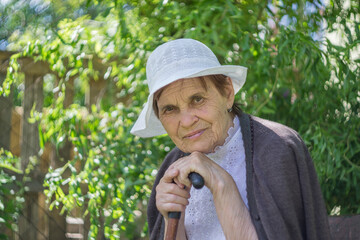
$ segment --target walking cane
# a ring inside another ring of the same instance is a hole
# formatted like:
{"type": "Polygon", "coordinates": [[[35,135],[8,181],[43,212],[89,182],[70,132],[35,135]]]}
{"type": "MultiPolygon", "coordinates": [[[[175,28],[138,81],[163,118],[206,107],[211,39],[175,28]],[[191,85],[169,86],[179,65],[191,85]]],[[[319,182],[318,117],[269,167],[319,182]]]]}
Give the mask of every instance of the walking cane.
{"type": "MultiPolygon", "coordinates": [[[[165,240],[175,240],[176,238],[177,231],[178,225],[179,220],[181,216],[181,212],[169,212],[168,215],[168,222],[167,229],[166,233],[165,240]]],[[[191,172],[188,177],[192,183],[193,186],[197,189],[201,189],[204,185],[204,180],[202,176],[195,172],[191,172]]]]}

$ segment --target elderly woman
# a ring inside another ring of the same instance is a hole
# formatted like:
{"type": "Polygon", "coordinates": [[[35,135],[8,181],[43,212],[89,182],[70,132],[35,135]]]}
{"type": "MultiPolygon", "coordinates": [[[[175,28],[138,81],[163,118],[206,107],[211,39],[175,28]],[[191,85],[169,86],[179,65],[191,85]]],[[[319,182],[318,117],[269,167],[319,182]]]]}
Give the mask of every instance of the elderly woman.
{"type": "Polygon", "coordinates": [[[150,239],[163,239],[166,233],[169,212],[182,212],[176,238],[178,239],[330,239],[326,211],[314,166],[305,144],[294,130],[280,124],[245,114],[234,102],[234,97],[244,84],[246,77],[246,68],[239,66],[220,65],[216,57],[208,47],[198,41],[190,39],[178,39],[159,46],[150,56],[147,63],[147,78],[150,94],[146,104],[131,132],[142,137],[150,137],[167,133],[176,146],[166,157],[158,172],[148,206],[148,220],[150,239]],[[205,182],[205,187],[199,190],[193,188],[188,176],[192,171],[201,175],[205,182]]]}

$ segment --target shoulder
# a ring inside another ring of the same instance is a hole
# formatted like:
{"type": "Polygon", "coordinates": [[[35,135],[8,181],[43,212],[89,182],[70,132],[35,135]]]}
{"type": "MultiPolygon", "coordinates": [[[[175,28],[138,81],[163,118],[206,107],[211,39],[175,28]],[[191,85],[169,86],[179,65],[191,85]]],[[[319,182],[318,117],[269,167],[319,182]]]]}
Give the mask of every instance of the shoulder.
{"type": "Polygon", "coordinates": [[[268,168],[269,170],[278,167],[286,167],[295,168],[301,162],[312,162],[310,155],[306,146],[299,134],[294,129],[279,123],[252,116],[253,122],[253,135],[254,165],[260,167],[268,168]]]}
{"type": "Polygon", "coordinates": [[[280,123],[268,120],[253,116],[251,116],[253,123],[253,132],[255,140],[259,141],[263,144],[268,143],[268,144],[275,143],[282,143],[288,145],[298,145],[298,144],[302,145],[302,140],[300,136],[297,131],[287,126],[280,123]]]}

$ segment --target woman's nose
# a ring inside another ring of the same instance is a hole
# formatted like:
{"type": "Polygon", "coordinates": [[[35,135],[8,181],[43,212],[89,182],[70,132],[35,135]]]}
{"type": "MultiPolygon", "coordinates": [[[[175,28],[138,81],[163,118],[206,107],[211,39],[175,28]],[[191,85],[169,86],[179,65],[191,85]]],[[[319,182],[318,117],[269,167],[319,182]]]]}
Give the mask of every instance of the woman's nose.
{"type": "Polygon", "coordinates": [[[180,125],[185,128],[190,127],[195,123],[198,121],[198,117],[191,111],[183,111],[180,116],[180,125]]]}

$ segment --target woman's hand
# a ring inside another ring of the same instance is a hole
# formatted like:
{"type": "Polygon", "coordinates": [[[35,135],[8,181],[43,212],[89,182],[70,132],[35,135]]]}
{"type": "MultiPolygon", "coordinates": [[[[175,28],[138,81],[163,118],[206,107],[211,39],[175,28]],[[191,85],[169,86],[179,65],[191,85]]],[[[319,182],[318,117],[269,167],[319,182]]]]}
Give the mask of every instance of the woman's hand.
{"type": "Polygon", "coordinates": [[[172,179],[176,184],[181,187],[186,186],[191,189],[191,183],[188,176],[191,172],[197,172],[203,177],[205,184],[210,190],[214,195],[218,191],[219,185],[223,184],[227,184],[227,182],[232,180],[231,176],[221,167],[202,153],[198,152],[194,152],[187,156],[182,158],[175,162],[167,169],[179,173],[172,179]]]}
{"type": "Polygon", "coordinates": [[[160,181],[156,188],[156,205],[160,213],[164,216],[166,221],[168,217],[168,212],[184,212],[186,207],[189,203],[188,200],[190,197],[189,188],[185,188],[185,185],[181,184],[175,184],[173,180],[179,175],[179,171],[175,169],[168,169],[165,173],[163,177],[160,181]]]}
{"type": "Polygon", "coordinates": [[[156,188],[156,205],[159,211],[163,216],[165,220],[165,231],[167,230],[168,218],[168,212],[181,212],[181,216],[178,227],[176,239],[186,239],[186,236],[184,224],[185,209],[188,204],[188,199],[191,197],[189,192],[190,188],[185,188],[185,185],[181,184],[178,185],[174,183],[173,179],[177,177],[180,171],[173,169],[168,169],[165,173],[163,177],[160,181],[156,188]]]}
{"type": "MultiPolygon", "coordinates": [[[[187,176],[192,172],[197,172],[204,178],[205,184],[209,189],[213,196],[214,203],[218,217],[220,223],[224,232],[226,239],[257,239],[257,235],[251,220],[249,212],[245,205],[243,200],[241,197],[236,184],[230,174],[223,169],[223,168],[200,152],[194,152],[190,155],[182,158],[173,163],[167,170],[165,181],[168,182],[173,181],[177,184],[169,191],[174,193],[175,195],[173,203],[176,203],[176,207],[185,207],[181,209],[182,213],[186,207],[184,199],[179,199],[190,196],[179,192],[185,185],[190,190],[191,183],[187,176]]],[[[171,206],[172,199],[167,203],[171,206]]],[[[172,198],[168,196],[168,200],[172,198]]],[[[181,223],[183,224],[183,219],[181,223]]]]}

